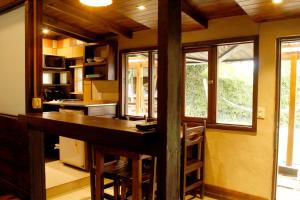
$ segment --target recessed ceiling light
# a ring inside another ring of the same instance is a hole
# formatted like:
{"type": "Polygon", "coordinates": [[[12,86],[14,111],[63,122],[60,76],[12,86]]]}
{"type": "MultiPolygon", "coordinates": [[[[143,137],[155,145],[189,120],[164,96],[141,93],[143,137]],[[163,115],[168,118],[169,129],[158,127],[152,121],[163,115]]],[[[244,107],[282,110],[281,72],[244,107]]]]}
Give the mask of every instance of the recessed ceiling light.
{"type": "Polygon", "coordinates": [[[49,30],[45,28],[42,30],[43,34],[48,34],[49,32],[49,30]]]}
{"type": "Polygon", "coordinates": [[[142,11],[146,9],[146,7],[142,5],[138,6],[137,8],[142,11]]]}
{"type": "Polygon", "coordinates": [[[275,4],[278,4],[283,2],[283,0],[273,0],[271,1],[275,4]]]}
{"type": "Polygon", "coordinates": [[[96,7],[107,6],[112,4],[112,0],[80,0],[81,3],[88,6],[96,7]]]}

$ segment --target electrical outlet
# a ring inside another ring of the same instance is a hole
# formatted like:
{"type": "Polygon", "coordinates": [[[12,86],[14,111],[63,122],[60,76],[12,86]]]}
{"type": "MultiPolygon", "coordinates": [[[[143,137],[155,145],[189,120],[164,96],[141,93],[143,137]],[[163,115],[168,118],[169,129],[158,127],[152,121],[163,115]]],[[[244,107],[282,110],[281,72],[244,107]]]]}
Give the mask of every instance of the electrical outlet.
{"type": "Polygon", "coordinates": [[[41,101],[42,103],[41,98],[33,98],[32,101],[32,108],[35,109],[41,109],[42,105],[41,101]]]}
{"type": "Polygon", "coordinates": [[[265,117],[265,107],[258,107],[257,116],[258,119],[264,119],[265,117]]]}

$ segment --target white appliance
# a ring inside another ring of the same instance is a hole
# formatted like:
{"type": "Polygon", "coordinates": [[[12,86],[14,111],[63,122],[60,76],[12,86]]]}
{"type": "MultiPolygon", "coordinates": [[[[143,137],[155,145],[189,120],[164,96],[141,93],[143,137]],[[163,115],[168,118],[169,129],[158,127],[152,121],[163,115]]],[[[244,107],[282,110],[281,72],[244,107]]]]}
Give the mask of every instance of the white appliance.
{"type": "MultiPolygon", "coordinates": [[[[82,141],[68,138],[60,136],[59,139],[59,157],[61,162],[86,170],[88,169],[87,150],[87,143],[82,141]]],[[[59,109],[59,112],[64,113],[68,113],[78,115],[84,115],[84,112],[79,110],[61,109],[59,109]]]]}

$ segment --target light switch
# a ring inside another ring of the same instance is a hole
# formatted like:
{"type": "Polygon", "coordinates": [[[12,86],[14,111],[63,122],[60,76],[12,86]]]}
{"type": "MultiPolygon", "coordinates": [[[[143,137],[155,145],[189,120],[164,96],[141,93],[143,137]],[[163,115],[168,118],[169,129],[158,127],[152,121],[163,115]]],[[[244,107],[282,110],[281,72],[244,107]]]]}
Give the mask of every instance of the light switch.
{"type": "Polygon", "coordinates": [[[258,107],[257,116],[258,119],[264,119],[265,117],[265,107],[258,107]]]}

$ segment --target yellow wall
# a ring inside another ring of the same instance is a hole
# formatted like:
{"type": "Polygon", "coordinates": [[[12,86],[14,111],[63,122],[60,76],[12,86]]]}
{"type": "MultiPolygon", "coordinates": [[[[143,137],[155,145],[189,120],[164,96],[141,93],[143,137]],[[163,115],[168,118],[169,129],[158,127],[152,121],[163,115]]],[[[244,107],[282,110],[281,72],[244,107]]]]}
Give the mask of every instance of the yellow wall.
{"type": "Polygon", "coordinates": [[[1,96],[0,101],[0,113],[3,113],[15,115],[25,113],[25,56],[25,7],[23,6],[19,8],[11,11],[0,16],[0,51],[1,49],[0,58],[0,82],[1,80],[0,89],[1,96]]]}
{"type": "MultiPolygon", "coordinates": [[[[260,40],[259,51],[259,77],[258,106],[266,108],[265,119],[258,119],[258,125],[257,132],[253,135],[249,135],[244,132],[217,130],[209,129],[207,135],[206,158],[206,170],[205,179],[206,183],[241,192],[271,199],[272,187],[273,163],[273,154],[275,134],[275,125],[274,121],[275,115],[275,92],[276,70],[276,38],[286,36],[291,36],[300,35],[300,19],[296,19],[263,23],[259,24],[255,23],[247,16],[239,16],[209,21],[209,28],[205,30],[189,32],[183,33],[182,38],[183,42],[190,42],[211,40],[252,35],[259,35],[260,40]]],[[[156,31],[151,31],[135,32],[133,40],[122,37],[119,38],[119,45],[120,49],[151,46],[155,46],[157,42],[156,37],[156,31]]]]}

